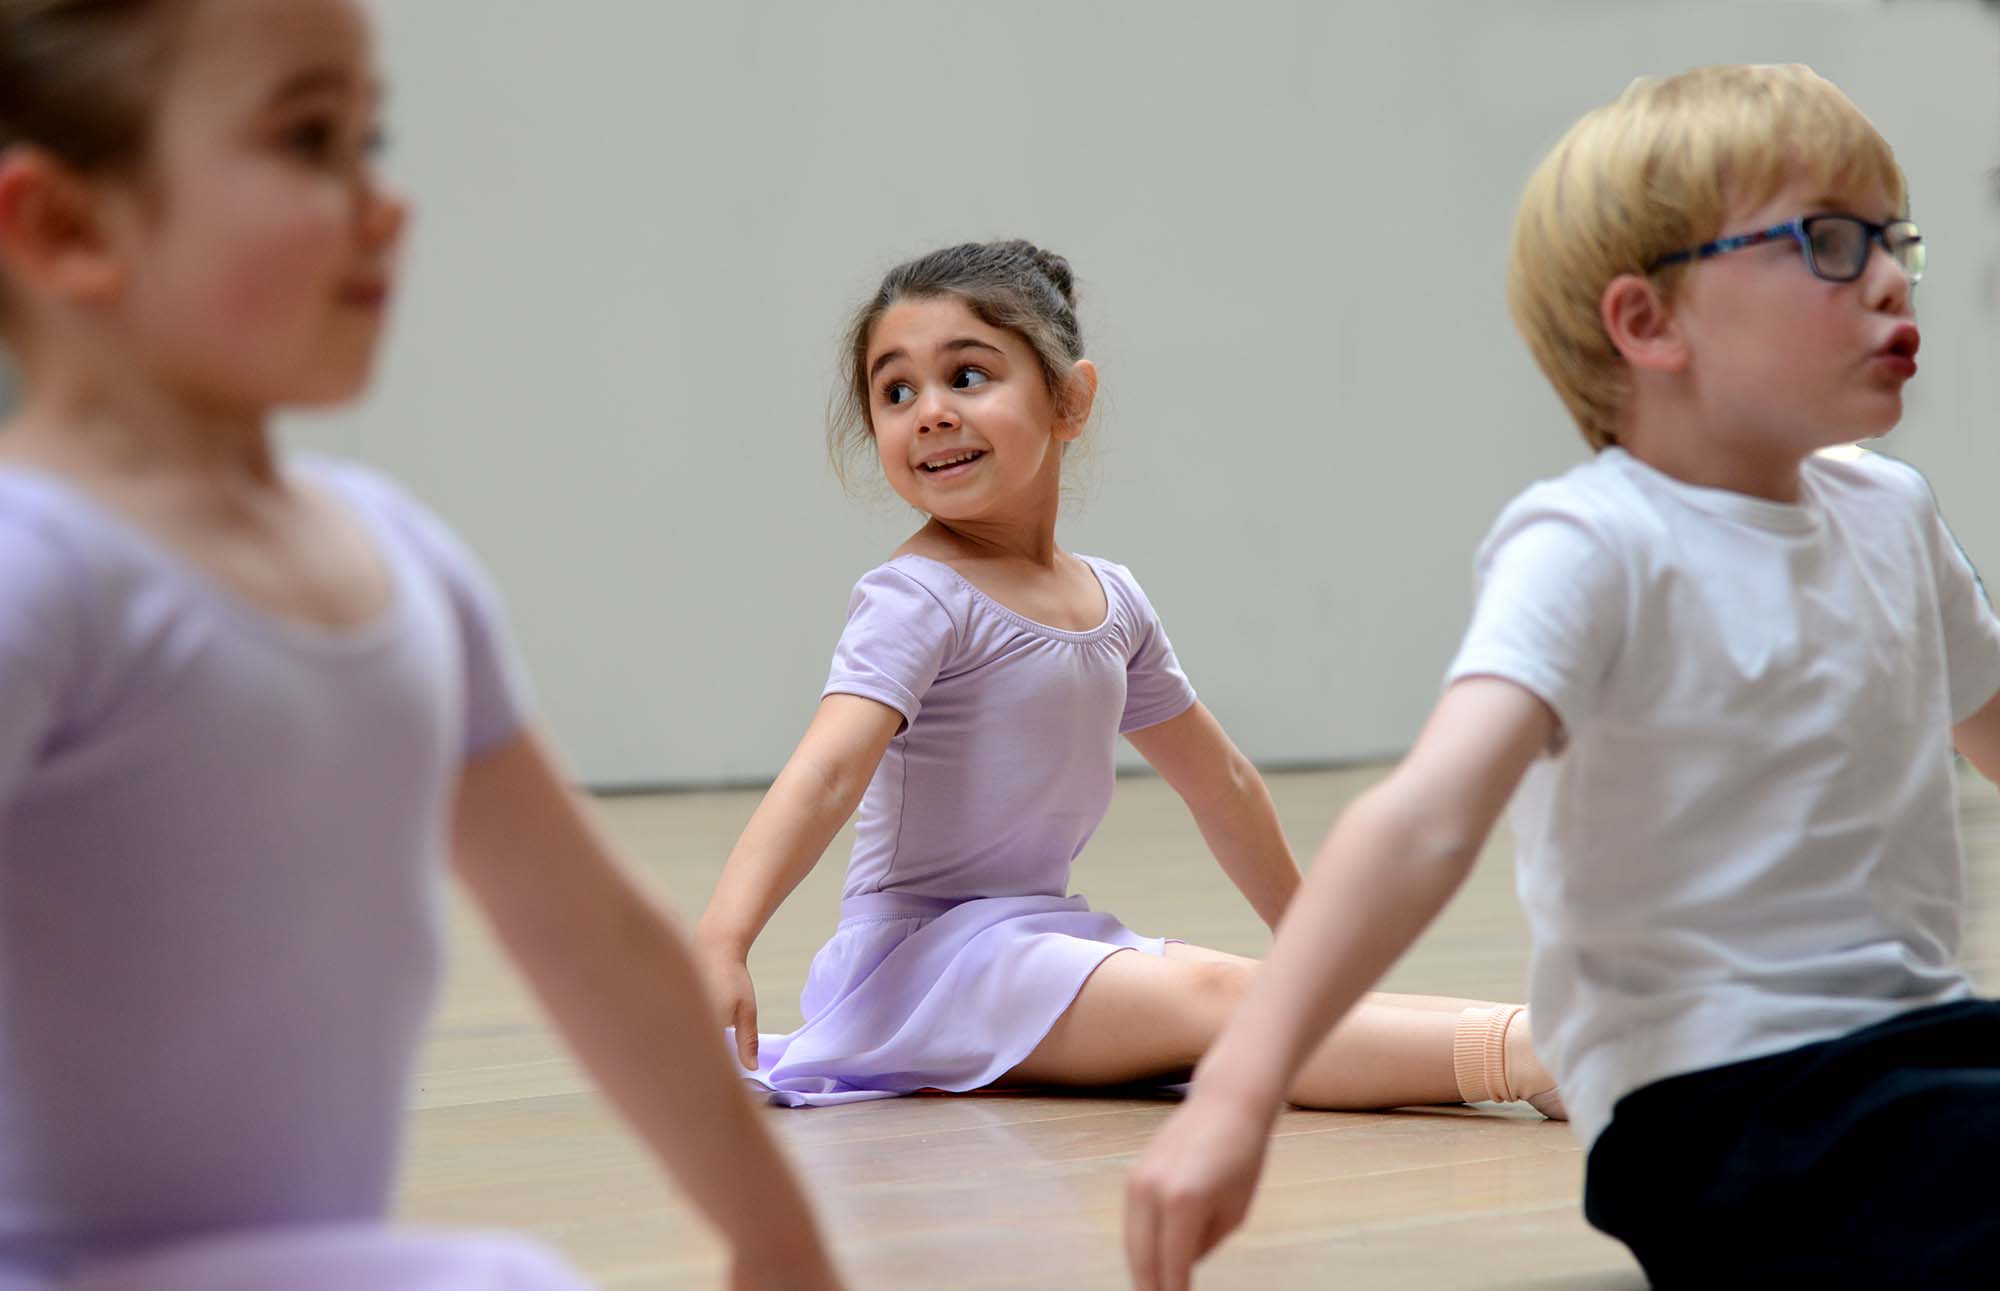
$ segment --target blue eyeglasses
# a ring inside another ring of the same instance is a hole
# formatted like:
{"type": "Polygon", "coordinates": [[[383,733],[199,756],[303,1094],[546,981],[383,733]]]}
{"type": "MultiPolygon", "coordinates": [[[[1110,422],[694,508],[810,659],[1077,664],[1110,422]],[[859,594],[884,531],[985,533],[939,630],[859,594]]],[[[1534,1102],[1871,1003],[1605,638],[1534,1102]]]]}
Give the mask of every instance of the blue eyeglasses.
{"type": "Polygon", "coordinates": [[[1922,278],[1928,256],[1917,225],[1905,219],[1878,224],[1849,214],[1822,214],[1804,217],[1754,233],[1720,239],[1663,256],[1651,264],[1647,272],[1681,261],[1698,260],[1786,238],[1796,241],[1803,250],[1809,272],[1828,282],[1848,282],[1858,279],[1864,272],[1872,245],[1878,242],[1914,284],[1922,278]]]}

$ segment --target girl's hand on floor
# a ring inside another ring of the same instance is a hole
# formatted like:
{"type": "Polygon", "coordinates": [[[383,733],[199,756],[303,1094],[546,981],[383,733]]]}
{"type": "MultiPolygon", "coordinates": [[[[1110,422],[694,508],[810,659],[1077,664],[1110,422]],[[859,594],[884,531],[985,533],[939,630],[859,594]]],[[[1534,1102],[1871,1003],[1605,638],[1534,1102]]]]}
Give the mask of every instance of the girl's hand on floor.
{"type": "Polygon", "coordinates": [[[1263,1163],[1271,1119],[1214,1098],[1203,1100],[1198,1090],[1169,1119],[1128,1177],[1125,1234],[1127,1260],[1135,1291],[1188,1291],[1194,1265],[1241,1223],[1247,1213],[1263,1163]]]}
{"type": "Polygon", "coordinates": [[[703,951],[699,956],[721,1027],[735,1027],[735,1046],[739,1061],[745,1070],[755,1071],[757,1067],[757,1013],[754,986],[745,961],[731,954],[703,951]]]}

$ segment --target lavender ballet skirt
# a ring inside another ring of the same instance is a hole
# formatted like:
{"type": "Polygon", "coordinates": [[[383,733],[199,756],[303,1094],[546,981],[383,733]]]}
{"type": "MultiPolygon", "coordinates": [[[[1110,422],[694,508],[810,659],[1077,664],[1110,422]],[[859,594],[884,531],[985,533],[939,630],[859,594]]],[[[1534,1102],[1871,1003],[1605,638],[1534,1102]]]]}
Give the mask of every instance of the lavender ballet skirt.
{"type": "Polygon", "coordinates": [[[790,1034],[759,1034],[759,1071],[745,1079],[771,1102],[786,1106],[827,1105],[908,1094],[927,1089],[961,1092],[990,1085],[1030,1055],[1104,958],[1125,949],[1160,955],[1167,941],[1135,934],[1109,914],[1092,911],[1081,896],[1034,895],[953,900],[878,891],[843,899],[839,927],[813,960],[801,999],[805,1023],[790,1034]]]}
{"type": "Polygon", "coordinates": [[[359,1223],[250,1229],[179,1242],[140,1253],[104,1258],[63,1276],[47,1277],[0,1271],[0,1291],[588,1291],[588,1284],[552,1253],[523,1239],[503,1234],[442,1234],[359,1223]]]}

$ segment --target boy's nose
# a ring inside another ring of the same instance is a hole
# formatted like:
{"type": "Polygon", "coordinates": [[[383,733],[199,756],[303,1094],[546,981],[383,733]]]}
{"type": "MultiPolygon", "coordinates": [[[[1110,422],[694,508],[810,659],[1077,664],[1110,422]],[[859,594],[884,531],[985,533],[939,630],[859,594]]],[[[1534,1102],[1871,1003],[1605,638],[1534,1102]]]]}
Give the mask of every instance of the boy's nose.
{"type": "Polygon", "coordinates": [[[1873,310],[1901,314],[1910,312],[1914,286],[1908,273],[1879,242],[1871,243],[1868,262],[1863,273],[1863,288],[1867,305],[1873,310]]]}

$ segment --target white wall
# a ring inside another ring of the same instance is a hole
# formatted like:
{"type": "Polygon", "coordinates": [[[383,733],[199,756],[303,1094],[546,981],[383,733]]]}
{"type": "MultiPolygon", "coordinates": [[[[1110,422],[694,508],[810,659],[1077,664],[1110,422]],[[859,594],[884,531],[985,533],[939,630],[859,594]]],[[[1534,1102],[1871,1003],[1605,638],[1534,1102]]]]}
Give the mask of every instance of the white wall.
{"type": "Polygon", "coordinates": [[[823,463],[822,426],[842,319],[890,263],[947,241],[1024,234],[1071,256],[1082,280],[1085,333],[1108,397],[1095,432],[1102,483],[1064,540],[1131,564],[1148,586],[1198,687],[1245,749],[1266,762],[1348,759],[1402,749],[1427,706],[1468,611],[1470,551],[1506,497],[1585,454],[1507,322],[1501,288],[1511,209],[1527,171],[1572,119],[1640,75],[1716,61],[1806,60],[1843,85],[1900,149],[1935,266],[1920,295],[1926,341],[1908,422],[1890,446],[1930,471],[1974,559],[2000,572],[1995,307],[2000,231],[1986,176],[2000,151],[2000,23],[1972,0],[1891,4],[1515,0],[1509,3],[1016,3],[1001,7],[908,0],[686,4],[644,0],[429,0],[380,5],[392,83],[393,167],[421,210],[396,332],[376,392],[360,408],[300,429],[299,441],[358,454],[398,472],[464,531],[506,588],[546,722],[583,777],[598,783],[704,783],[769,776],[814,706],[850,584],[916,523],[912,515],[843,498],[823,463]]]}

